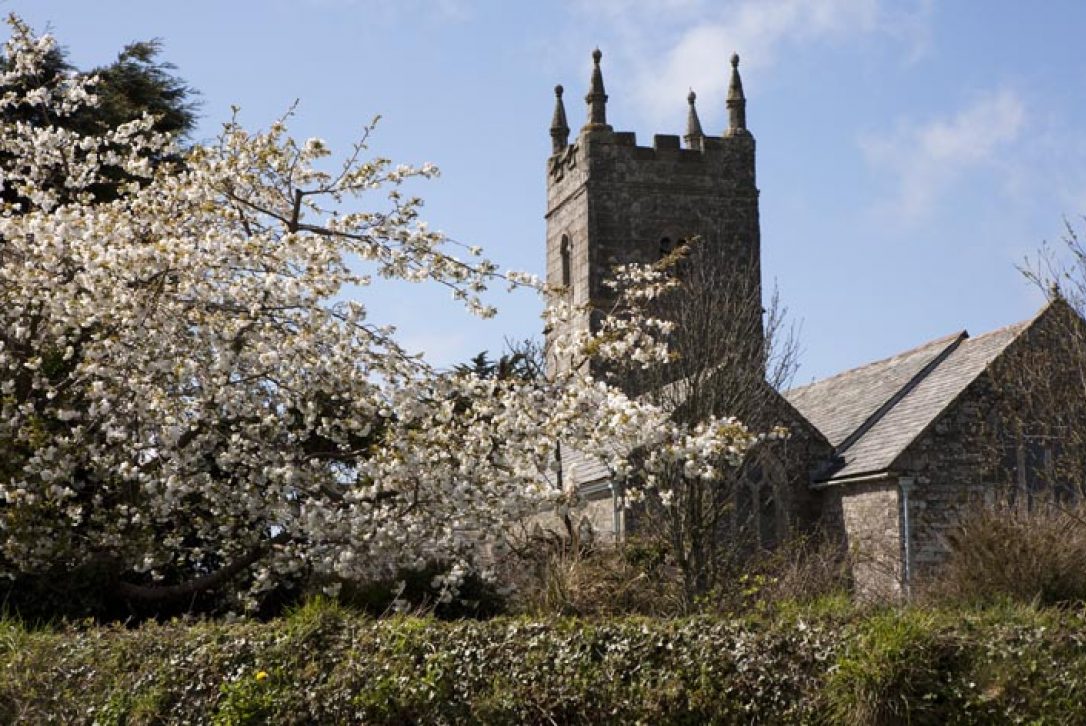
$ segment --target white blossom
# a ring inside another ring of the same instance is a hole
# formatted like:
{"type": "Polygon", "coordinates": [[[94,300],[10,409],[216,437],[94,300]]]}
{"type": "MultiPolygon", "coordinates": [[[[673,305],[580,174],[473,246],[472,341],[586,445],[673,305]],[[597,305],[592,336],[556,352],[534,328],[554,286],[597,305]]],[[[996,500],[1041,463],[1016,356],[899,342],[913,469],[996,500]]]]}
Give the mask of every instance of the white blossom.
{"type": "MultiPolygon", "coordinates": [[[[459,563],[437,584],[449,598],[477,557],[480,538],[491,538],[557,496],[552,465],[557,442],[571,442],[624,477],[637,450],[648,473],[662,462],[686,461],[691,475],[713,478],[722,461],[735,463],[758,438],[728,418],[682,428],[667,412],[588,374],[587,359],[647,366],[667,363],[666,322],[641,315],[640,306],[670,283],[665,269],[631,266],[619,270],[614,285],[619,302],[595,332],[576,324],[586,312],[527,273],[503,273],[471,247],[469,264],[448,253],[449,241],[420,220],[421,200],[401,194],[402,181],[437,175],[436,169],[361,158],[361,141],[333,173],[312,166],[332,152],[321,139],[294,142],[285,117],[263,132],[246,131],[234,117],[213,144],[195,146],[177,163],[151,163],[182,153],[144,117],[98,136],[20,122],[0,127],[2,182],[12,193],[0,214],[0,572],[76,566],[103,555],[153,583],[178,570],[196,573],[255,551],[262,556],[249,581],[257,590],[304,571],[360,579],[433,560],[459,563]],[[398,346],[391,328],[371,322],[363,302],[342,300],[344,289],[365,286],[375,276],[444,285],[471,313],[493,315],[480,296],[493,281],[537,288],[549,301],[544,322],[557,331],[554,353],[574,361],[549,381],[491,380],[439,373],[398,346]],[[103,182],[115,184],[116,198],[104,202],[94,195],[103,182]]],[[[36,73],[54,43],[13,19],[0,86],[0,109],[32,103],[48,118],[95,103],[92,80],[71,78],[47,90],[36,73]]]]}

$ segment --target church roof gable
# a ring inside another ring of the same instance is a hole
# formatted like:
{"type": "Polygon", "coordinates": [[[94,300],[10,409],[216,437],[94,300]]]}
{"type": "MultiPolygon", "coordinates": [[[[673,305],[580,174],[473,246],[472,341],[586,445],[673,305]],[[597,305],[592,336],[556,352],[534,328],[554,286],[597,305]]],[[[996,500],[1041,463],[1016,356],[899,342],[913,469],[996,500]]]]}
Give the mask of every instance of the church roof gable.
{"type": "Polygon", "coordinates": [[[1010,326],[973,338],[966,338],[924,376],[909,391],[850,446],[839,453],[845,465],[832,472],[831,480],[840,480],[868,473],[892,469],[895,462],[906,449],[986,369],[1030,323],[1026,322],[1010,326]]]}
{"type": "Polygon", "coordinates": [[[1052,303],[1041,310],[1034,318],[972,338],[964,331],[928,343],[893,357],[857,368],[788,392],[785,397],[826,436],[835,447],[834,460],[815,480],[832,483],[893,470],[899,458],[956,399],[975,380],[1018,338],[1042,319],[1066,312],[1067,303],[1052,303]]]}
{"type": "Polygon", "coordinates": [[[930,342],[892,357],[862,366],[787,392],[784,397],[827,438],[834,447],[839,447],[922,372],[962,338],[963,331],[930,342]]]}

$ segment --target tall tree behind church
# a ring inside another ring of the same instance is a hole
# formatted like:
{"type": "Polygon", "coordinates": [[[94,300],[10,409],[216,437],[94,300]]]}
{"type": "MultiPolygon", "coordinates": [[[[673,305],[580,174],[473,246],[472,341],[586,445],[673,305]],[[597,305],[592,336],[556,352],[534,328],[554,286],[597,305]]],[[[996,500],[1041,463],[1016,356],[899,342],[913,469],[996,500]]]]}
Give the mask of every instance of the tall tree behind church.
{"type": "MultiPolygon", "coordinates": [[[[41,127],[55,127],[71,130],[86,136],[94,136],[141,117],[145,112],[155,118],[154,130],[185,140],[195,127],[198,105],[197,92],[174,73],[174,66],[160,58],[163,45],[160,39],[132,42],[122,49],[113,62],[84,71],[76,69],[69,61],[66,50],[59,46],[48,53],[47,61],[35,79],[22,78],[21,84],[33,80],[36,87],[55,88],[58,84],[67,82],[73,72],[80,77],[98,77],[93,91],[100,101],[96,104],[79,107],[66,116],[46,114],[41,104],[21,104],[0,110],[0,123],[9,124],[22,122],[41,127]]],[[[116,197],[115,185],[103,184],[94,189],[98,201],[107,201],[116,197]]],[[[5,202],[27,202],[5,183],[1,195],[5,202]]],[[[0,57],[0,72],[9,70],[9,58],[0,57]]],[[[0,93],[17,92],[24,89],[0,86],[0,93]]],[[[58,170],[56,185],[63,186],[63,174],[58,170]]],[[[116,173],[117,182],[124,181],[122,174],[116,173]]],[[[158,164],[168,159],[152,159],[158,164]]],[[[0,158],[0,168],[7,161],[0,158]]]]}

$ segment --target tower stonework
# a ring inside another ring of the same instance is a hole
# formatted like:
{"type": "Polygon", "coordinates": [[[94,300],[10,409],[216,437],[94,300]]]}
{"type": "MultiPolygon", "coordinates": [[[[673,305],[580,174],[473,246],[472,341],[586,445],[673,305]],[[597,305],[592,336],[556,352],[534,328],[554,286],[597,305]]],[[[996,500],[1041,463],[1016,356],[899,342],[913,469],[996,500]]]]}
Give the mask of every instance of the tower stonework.
{"type": "MultiPolygon", "coordinates": [[[[654,262],[683,241],[696,236],[722,263],[719,268],[736,277],[733,282],[761,299],[758,194],[755,178],[755,140],[745,127],[745,102],[738,72],[738,57],[732,57],[732,75],[727,102],[730,124],[721,136],[703,135],[691,91],[688,127],[683,146],[678,135],[655,135],[652,147],[638,146],[633,132],[615,132],[606,120],[606,101],[597,49],[587,97],[588,120],[571,142],[560,87],[556,88],[556,107],[551,129],[552,153],[547,163],[547,282],[553,286],[564,286],[575,304],[605,305],[608,293],[602,283],[616,264],[654,262]]],[[[577,324],[591,325],[587,318],[577,324]]]]}

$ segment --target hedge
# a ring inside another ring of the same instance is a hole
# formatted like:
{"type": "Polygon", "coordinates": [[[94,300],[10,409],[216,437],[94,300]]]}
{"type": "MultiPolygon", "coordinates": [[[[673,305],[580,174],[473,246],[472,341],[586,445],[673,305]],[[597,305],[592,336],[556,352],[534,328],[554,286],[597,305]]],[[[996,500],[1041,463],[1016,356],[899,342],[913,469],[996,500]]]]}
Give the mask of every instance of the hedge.
{"type": "Polygon", "coordinates": [[[1082,723],[1086,721],[1086,613],[1012,608],[972,612],[902,609],[843,615],[795,612],[781,617],[530,621],[525,619],[445,622],[416,618],[369,619],[318,603],[278,621],[145,624],[133,629],[71,625],[47,630],[28,630],[16,623],[0,621],[0,722],[129,724],[502,723],[1082,723]]]}

